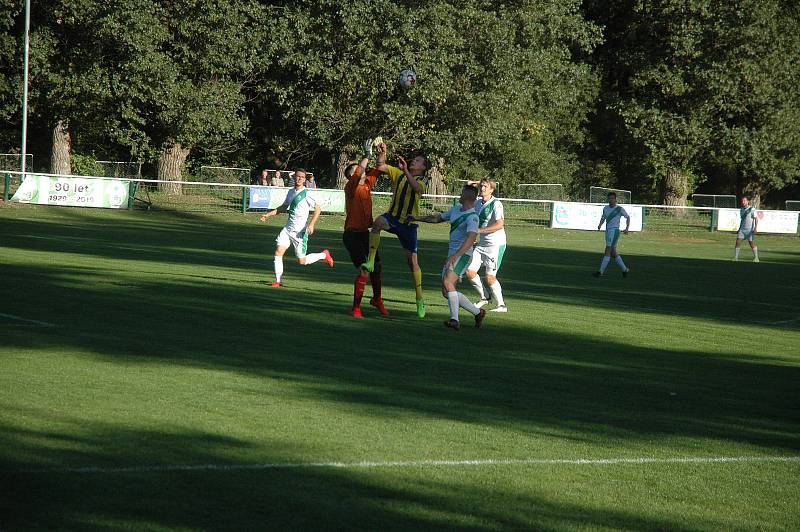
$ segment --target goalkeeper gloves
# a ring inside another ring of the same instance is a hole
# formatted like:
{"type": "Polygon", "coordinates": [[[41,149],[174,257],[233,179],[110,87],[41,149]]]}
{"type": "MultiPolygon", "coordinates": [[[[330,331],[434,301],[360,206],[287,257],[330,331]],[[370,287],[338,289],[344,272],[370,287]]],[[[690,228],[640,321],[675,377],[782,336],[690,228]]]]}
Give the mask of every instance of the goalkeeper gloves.
{"type": "Polygon", "coordinates": [[[373,153],[373,151],[374,139],[368,139],[364,142],[363,146],[363,150],[364,158],[368,159],[372,157],[373,153]]]}

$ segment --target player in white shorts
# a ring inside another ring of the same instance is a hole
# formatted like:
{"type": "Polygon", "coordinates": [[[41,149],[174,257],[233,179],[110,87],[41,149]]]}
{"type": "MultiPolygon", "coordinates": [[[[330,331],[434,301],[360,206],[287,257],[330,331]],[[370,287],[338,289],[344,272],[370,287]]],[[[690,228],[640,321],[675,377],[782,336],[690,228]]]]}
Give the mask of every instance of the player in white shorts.
{"type": "Polygon", "coordinates": [[[758,251],[754,241],[758,223],[757,210],[754,206],[750,205],[750,196],[744,195],[741,199],[740,219],[741,219],[737,234],[734,253],[734,260],[738,260],[742,241],[747,239],[753,253],[753,262],[759,262],[758,251]]]}
{"type": "Polygon", "coordinates": [[[460,331],[459,316],[459,307],[462,307],[475,316],[475,327],[480,328],[484,319],[486,311],[474,305],[461,293],[457,291],[456,285],[470,263],[472,255],[472,247],[476,240],[478,232],[478,215],[474,208],[478,192],[477,188],[472,185],[467,185],[463,189],[458,203],[445,213],[423,216],[412,216],[408,217],[409,222],[418,221],[432,223],[450,222],[450,235],[448,253],[448,257],[444,265],[442,275],[442,294],[448,301],[451,318],[444,322],[445,326],[460,331]]]}
{"type": "Polygon", "coordinates": [[[331,268],[335,264],[327,248],[323,252],[307,254],[307,247],[308,237],[313,235],[315,224],[321,214],[321,208],[309,194],[305,187],[306,173],[304,169],[297,169],[294,174],[295,181],[294,188],[289,191],[283,204],[261,216],[260,220],[265,221],[269,218],[283,212],[287,212],[289,216],[286,224],[277,237],[274,259],[274,266],[276,281],[272,282],[271,286],[276,287],[282,286],[283,269],[283,255],[290,245],[293,246],[297,262],[302,265],[310,265],[323,259],[331,268]],[[313,217],[308,221],[309,215],[313,208],[313,217]]]}
{"type": "Polygon", "coordinates": [[[592,276],[600,277],[604,272],[612,257],[621,269],[623,277],[627,277],[629,270],[616,250],[620,232],[620,221],[623,216],[626,220],[626,226],[623,233],[628,234],[630,223],[630,217],[623,207],[616,203],[616,192],[609,192],[607,197],[610,204],[604,207],[598,227],[599,231],[605,221],[606,226],[605,233],[605,252],[598,271],[594,272],[592,276]]]}
{"type": "Polygon", "coordinates": [[[475,306],[481,307],[489,303],[489,299],[486,294],[478,272],[482,264],[485,270],[486,281],[496,306],[491,312],[508,312],[502,293],[502,288],[496,277],[501,265],[506,249],[506,233],[504,227],[504,210],[502,202],[493,196],[496,186],[494,181],[485,178],[476,184],[479,188],[479,197],[474,208],[479,215],[479,232],[480,238],[479,245],[475,247],[471,262],[466,271],[466,277],[475,288],[480,298],[475,306]]]}

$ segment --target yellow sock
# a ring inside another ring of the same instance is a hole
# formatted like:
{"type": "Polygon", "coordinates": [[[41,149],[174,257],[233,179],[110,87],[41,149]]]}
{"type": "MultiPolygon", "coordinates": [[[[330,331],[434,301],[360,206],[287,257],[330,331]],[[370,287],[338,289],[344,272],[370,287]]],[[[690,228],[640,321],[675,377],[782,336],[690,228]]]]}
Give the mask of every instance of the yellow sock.
{"type": "Polygon", "coordinates": [[[380,243],[381,235],[380,237],[380,232],[370,232],[369,239],[369,253],[367,261],[371,263],[374,262],[380,243]]]}
{"type": "Polygon", "coordinates": [[[423,295],[422,290],[422,274],[421,270],[412,271],[412,276],[414,283],[416,294],[416,299],[422,299],[423,295]]]}

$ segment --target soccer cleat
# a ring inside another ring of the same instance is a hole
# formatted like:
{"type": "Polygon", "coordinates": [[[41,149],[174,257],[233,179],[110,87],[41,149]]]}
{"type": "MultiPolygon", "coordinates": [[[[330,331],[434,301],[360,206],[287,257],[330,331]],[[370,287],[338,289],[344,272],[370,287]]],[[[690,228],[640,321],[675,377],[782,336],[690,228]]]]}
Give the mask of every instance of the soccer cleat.
{"type": "Polygon", "coordinates": [[[368,260],[367,262],[363,263],[360,267],[368,272],[372,273],[374,270],[374,260],[370,261],[368,260]]]}
{"type": "Polygon", "coordinates": [[[506,313],[508,312],[507,307],[506,305],[500,305],[495,308],[490,310],[492,312],[506,313]]]}
{"type": "Polygon", "coordinates": [[[475,306],[479,308],[480,308],[488,304],[490,300],[486,298],[481,298],[477,303],[476,301],[475,306]]]}
{"type": "Polygon", "coordinates": [[[481,308],[479,312],[475,317],[475,328],[481,328],[483,322],[486,315],[486,310],[482,308],[481,308]]]}
{"type": "Polygon", "coordinates": [[[361,311],[360,307],[353,307],[351,311],[351,315],[355,318],[358,318],[363,319],[363,315],[361,311]]]}
{"type": "Polygon", "coordinates": [[[322,252],[325,256],[323,260],[327,264],[332,268],[334,267],[334,260],[331,255],[328,249],[324,249],[322,252]]]}
{"type": "Polygon", "coordinates": [[[598,278],[602,275],[601,272],[597,271],[595,272],[593,272],[592,275],[593,277],[598,278]]]}
{"type": "Polygon", "coordinates": [[[276,281],[271,283],[271,287],[281,287],[284,285],[280,282],[278,282],[276,281]]]}
{"type": "Polygon", "coordinates": [[[460,329],[460,325],[458,320],[450,319],[445,321],[444,320],[444,325],[449,328],[451,328],[457,331],[461,330],[460,329]]]}
{"type": "Polygon", "coordinates": [[[417,312],[417,314],[420,319],[425,318],[426,313],[425,308],[425,304],[424,299],[421,298],[416,300],[417,312]]]}
{"type": "Polygon", "coordinates": [[[622,271],[622,277],[625,278],[627,277],[630,270],[628,269],[629,270],[622,271]]]}
{"type": "Polygon", "coordinates": [[[386,316],[390,315],[389,314],[388,310],[386,309],[382,300],[383,299],[380,299],[372,298],[369,303],[378,309],[381,315],[386,316]]]}
{"type": "Polygon", "coordinates": [[[758,259],[757,257],[753,259],[754,264],[755,263],[759,263],[760,262],[759,257],[758,259]]]}

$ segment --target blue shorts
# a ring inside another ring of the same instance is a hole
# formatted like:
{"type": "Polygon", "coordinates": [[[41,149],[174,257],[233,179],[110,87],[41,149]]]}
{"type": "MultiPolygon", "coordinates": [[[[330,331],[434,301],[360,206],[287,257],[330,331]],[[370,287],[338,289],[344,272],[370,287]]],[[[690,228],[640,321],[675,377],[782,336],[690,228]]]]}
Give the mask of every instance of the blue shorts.
{"type": "Polygon", "coordinates": [[[381,217],[386,220],[389,226],[388,232],[395,234],[398,237],[403,248],[412,253],[417,253],[418,245],[417,233],[418,227],[416,224],[401,223],[398,219],[389,213],[385,213],[381,217]]]}

